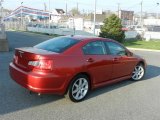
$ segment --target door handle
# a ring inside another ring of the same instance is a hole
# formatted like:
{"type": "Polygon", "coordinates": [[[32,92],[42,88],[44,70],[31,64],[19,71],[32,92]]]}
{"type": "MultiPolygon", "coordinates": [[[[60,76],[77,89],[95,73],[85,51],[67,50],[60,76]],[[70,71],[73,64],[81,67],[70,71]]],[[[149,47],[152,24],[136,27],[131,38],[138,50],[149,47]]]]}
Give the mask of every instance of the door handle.
{"type": "Polygon", "coordinates": [[[113,61],[118,61],[120,59],[118,58],[113,58],[113,61]]]}
{"type": "Polygon", "coordinates": [[[93,62],[95,61],[91,58],[90,58],[85,61],[89,62],[93,62]]]}

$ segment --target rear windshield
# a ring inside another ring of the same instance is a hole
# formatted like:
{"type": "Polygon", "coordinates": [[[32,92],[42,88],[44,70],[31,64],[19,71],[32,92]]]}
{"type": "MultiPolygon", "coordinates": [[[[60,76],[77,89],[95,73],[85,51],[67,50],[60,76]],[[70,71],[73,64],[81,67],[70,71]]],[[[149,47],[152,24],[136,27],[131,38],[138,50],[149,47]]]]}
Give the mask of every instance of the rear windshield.
{"type": "Polygon", "coordinates": [[[79,42],[79,40],[71,39],[73,38],[61,37],[56,37],[58,38],[54,38],[41,43],[33,47],[35,47],[36,48],[45,50],[53,52],[62,53],[63,52],[74,45],[79,42]]]}

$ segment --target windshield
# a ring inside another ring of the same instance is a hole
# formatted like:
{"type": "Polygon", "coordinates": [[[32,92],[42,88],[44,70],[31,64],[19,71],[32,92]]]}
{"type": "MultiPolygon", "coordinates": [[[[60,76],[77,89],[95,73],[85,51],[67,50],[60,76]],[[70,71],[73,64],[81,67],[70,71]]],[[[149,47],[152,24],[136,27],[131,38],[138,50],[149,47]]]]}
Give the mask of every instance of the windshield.
{"type": "Polygon", "coordinates": [[[45,50],[53,52],[62,53],[63,52],[74,45],[79,42],[79,40],[71,39],[73,38],[61,37],[56,37],[58,38],[54,38],[41,43],[33,47],[35,47],[36,48],[45,50]]]}

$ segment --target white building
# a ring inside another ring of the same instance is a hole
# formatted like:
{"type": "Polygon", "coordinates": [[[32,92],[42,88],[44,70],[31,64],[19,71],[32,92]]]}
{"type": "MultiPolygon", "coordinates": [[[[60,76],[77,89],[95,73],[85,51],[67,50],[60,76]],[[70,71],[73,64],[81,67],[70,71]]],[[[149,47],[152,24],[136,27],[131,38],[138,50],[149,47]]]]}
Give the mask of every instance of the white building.
{"type": "Polygon", "coordinates": [[[73,18],[69,18],[67,23],[70,29],[71,28],[75,28],[75,30],[84,30],[84,19],[82,18],[75,18],[71,17],[73,18]]]}
{"type": "Polygon", "coordinates": [[[50,22],[57,23],[58,23],[60,19],[61,19],[64,14],[65,16],[65,13],[63,9],[55,9],[51,12],[50,17],[50,22]]]}
{"type": "Polygon", "coordinates": [[[144,25],[146,25],[147,27],[147,25],[160,26],[160,19],[154,19],[150,18],[152,19],[144,19],[144,25]]]}

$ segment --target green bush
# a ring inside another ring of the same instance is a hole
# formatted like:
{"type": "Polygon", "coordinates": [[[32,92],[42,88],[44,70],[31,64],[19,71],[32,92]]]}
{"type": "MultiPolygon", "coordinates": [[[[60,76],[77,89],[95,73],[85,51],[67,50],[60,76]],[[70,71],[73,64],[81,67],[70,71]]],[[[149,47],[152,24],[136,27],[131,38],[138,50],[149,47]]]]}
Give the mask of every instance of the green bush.
{"type": "Polygon", "coordinates": [[[113,39],[117,41],[122,43],[125,37],[124,31],[122,31],[122,27],[121,20],[114,14],[111,15],[111,16],[105,19],[103,23],[105,24],[101,27],[101,31],[99,36],[104,38],[108,38],[113,39]]]}

